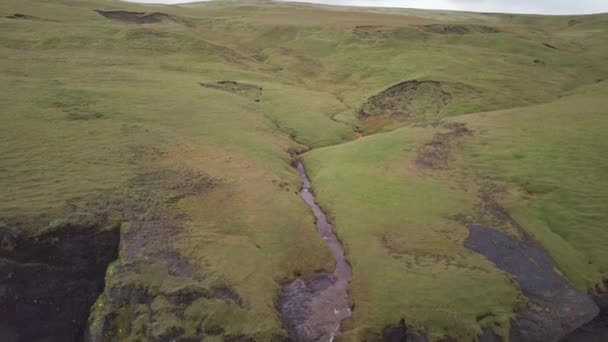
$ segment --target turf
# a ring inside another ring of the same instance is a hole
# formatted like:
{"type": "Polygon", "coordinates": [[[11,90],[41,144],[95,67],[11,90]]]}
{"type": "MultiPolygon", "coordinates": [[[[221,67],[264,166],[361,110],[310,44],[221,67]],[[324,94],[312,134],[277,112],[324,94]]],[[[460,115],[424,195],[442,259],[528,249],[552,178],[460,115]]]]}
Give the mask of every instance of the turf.
{"type": "MultiPolygon", "coordinates": [[[[206,274],[205,286],[231,286],[244,300],[243,308],[214,300],[191,308],[191,315],[204,315],[229,336],[246,335],[262,340],[285,335],[274,306],[282,281],[333,267],[330,254],[314,230],[313,218],[297,194],[301,182],[291,165],[288,151],[311,151],[304,155],[319,201],[331,216],[353,266],[352,299],[355,306],[353,318],[345,323],[344,340],[378,339],[383,328],[404,318],[414,328],[427,331],[433,339],[448,335],[471,341],[486,326],[504,335],[521,297],[506,275],[461,245],[468,232],[459,217],[477,216],[479,194],[488,183],[505,187],[499,202],[550,251],[565,275],[582,289],[592,289],[607,273],[604,230],[606,194],[605,102],[608,52],[608,15],[548,17],[409,10],[376,10],[259,2],[216,2],[178,6],[154,6],[102,0],[4,1],[0,5],[0,186],[4,190],[0,208],[0,221],[19,224],[37,232],[51,228],[66,216],[66,206],[84,206],[101,198],[125,196],[134,180],[152,171],[162,174],[203,173],[218,183],[212,190],[182,197],[173,209],[187,217],[170,248],[206,274]],[[371,96],[408,79],[437,81],[452,98],[436,112],[431,99],[415,100],[414,113],[406,118],[380,114],[362,120],[358,114],[371,96]],[[445,128],[425,124],[443,119],[466,123],[473,134],[462,138],[450,150],[447,168],[427,171],[415,163],[420,148],[445,128]],[[168,13],[174,20],[142,25],[107,20],[94,9],[168,13]],[[199,85],[227,80],[262,87],[259,99],[199,85]],[[489,26],[499,32],[444,33],[430,32],[424,25],[489,26]],[[26,19],[5,18],[16,13],[29,15],[26,19]],[[355,141],[357,130],[369,135],[355,141]]],[[[152,281],[179,287],[161,269],[152,281]]],[[[178,181],[168,176],[157,181],[173,184],[178,181]]]]}

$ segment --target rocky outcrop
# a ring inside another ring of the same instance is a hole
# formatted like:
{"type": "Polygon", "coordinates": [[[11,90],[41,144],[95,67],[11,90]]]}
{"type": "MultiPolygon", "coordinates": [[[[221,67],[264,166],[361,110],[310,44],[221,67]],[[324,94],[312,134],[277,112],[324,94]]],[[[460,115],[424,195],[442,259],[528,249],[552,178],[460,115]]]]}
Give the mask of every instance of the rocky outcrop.
{"type": "Polygon", "coordinates": [[[40,235],[30,236],[17,227],[0,226],[0,240],[2,244],[0,251],[0,318],[0,342],[34,342],[39,341],[52,342],[81,341],[86,327],[90,308],[104,288],[104,278],[108,264],[117,258],[120,235],[118,229],[105,226],[101,220],[97,226],[80,226],[64,225],[40,235]]]}
{"type": "Polygon", "coordinates": [[[528,306],[519,312],[511,327],[510,337],[512,341],[522,342],[551,341],[557,341],[584,324],[590,321],[598,314],[599,310],[594,301],[586,294],[577,289],[563,276],[557,271],[557,267],[547,252],[534,241],[526,235],[520,240],[500,231],[485,226],[471,225],[470,234],[465,243],[466,247],[485,256],[500,269],[507,273],[518,283],[521,290],[528,300],[528,306]]]}

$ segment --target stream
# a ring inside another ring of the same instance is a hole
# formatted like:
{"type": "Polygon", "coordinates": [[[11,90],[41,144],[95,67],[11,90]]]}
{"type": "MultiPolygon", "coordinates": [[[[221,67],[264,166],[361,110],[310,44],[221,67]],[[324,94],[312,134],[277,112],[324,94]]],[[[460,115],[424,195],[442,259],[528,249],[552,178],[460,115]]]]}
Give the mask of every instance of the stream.
{"type": "Polygon", "coordinates": [[[311,190],[311,182],[301,161],[298,161],[297,170],[303,182],[303,187],[300,193],[303,199],[311,209],[315,217],[317,230],[330,249],[335,261],[335,269],[333,273],[320,273],[309,279],[303,279],[299,278],[292,282],[284,285],[279,300],[279,309],[283,321],[288,330],[290,339],[294,341],[333,341],[335,335],[339,333],[341,322],[351,315],[351,306],[348,294],[348,285],[352,276],[352,269],[346,259],[344,249],[337,237],[325,214],[316,203],[314,195],[311,190]]]}

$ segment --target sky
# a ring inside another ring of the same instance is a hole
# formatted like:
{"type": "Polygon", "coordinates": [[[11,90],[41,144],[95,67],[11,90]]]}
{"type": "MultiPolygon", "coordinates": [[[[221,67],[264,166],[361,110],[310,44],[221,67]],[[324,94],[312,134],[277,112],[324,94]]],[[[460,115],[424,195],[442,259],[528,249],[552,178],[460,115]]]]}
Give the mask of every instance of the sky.
{"type": "MultiPolygon", "coordinates": [[[[583,14],[604,12],[608,12],[608,0],[290,0],[297,2],[310,2],[337,5],[364,6],[393,7],[435,9],[458,10],[466,11],[487,12],[525,13],[546,14],[583,14]]],[[[194,0],[127,0],[134,2],[176,4],[196,1],[194,0]]]]}

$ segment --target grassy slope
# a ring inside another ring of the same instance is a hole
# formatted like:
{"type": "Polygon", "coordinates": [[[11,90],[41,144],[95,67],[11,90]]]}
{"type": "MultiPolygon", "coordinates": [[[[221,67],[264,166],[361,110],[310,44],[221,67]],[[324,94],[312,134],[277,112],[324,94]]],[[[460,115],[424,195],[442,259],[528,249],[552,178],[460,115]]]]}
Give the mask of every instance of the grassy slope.
{"type": "Polygon", "coordinates": [[[597,85],[584,88],[574,94],[552,103],[529,108],[460,117],[459,121],[466,122],[470,128],[479,133],[464,145],[462,161],[493,181],[501,182],[518,191],[512,191],[503,199],[511,213],[547,247],[567,277],[582,289],[592,289],[608,272],[608,259],[605,246],[608,236],[604,223],[608,217],[606,207],[608,178],[606,172],[608,164],[604,155],[608,149],[608,144],[603,137],[608,126],[608,113],[605,99],[608,89],[606,81],[597,85]]]}
{"type": "MultiPolygon", "coordinates": [[[[385,122],[365,125],[355,120],[355,111],[370,96],[392,84],[407,79],[435,79],[454,85],[456,97],[437,117],[550,102],[574,89],[607,76],[605,16],[578,18],[583,23],[568,27],[569,17],[504,16],[414,11],[370,11],[291,5],[210,3],[183,8],[167,6],[143,6],[111,1],[14,1],[0,3],[0,14],[24,13],[48,20],[0,20],[1,85],[0,102],[0,188],[9,189],[0,206],[0,217],[32,222],[32,226],[43,230],[47,222],[60,217],[65,201],[80,202],[123,187],[128,180],[149,169],[199,170],[224,181],[213,193],[183,199],[179,205],[191,218],[175,248],[207,273],[211,283],[227,283],[246,299],[247,311],[222,304],[212,312],[229,333],[251,334],[261,339],[282,332],[273,305],[280,281],[297,273],[307,274],[330,265],[329,254],[314,233],[311,217],[295,192],[300,182],[288,163],[287,148],[319,147],[342,143],[353,138],[353,127],[337,121],[349,122],[372,131],[397,127],[405,123],[385,122]],[[180,16],[188,25],[166,23],[140,26],[107,21],[91,10],[98,8],[160,11],[180,16]],[[265,87],[260,104],[235,95],[198,86],[198,81],[241,80],[265,87]],[[425,32],[414,26],[433,23],[461,23],[497,26],[502,34],[441,35],[425,32]],[[382,25],[378,33],[362,38],[353,31],[360,25],[382,25]],[[559,50],[547,48],[543,42],[558,46],[559,50]],[[533,59],[542,59],[546,65],[533,64],[533,59]],[[277,183],[287,182],[287,191],[277,183]]],[[[406,316],[408,323],[427,327],[435,337],[447,333],[472,337],[481,329],[474,317],[490,311],[497,315],[492,323],[508,321],[518,296],[506,278],[483,259],[465,250],[460,243],[467,232],[448,217],[474,206],[475,195],[449,186],[451,179],[421,176],[407,166],[417,147],[435,133],[427,128],[402,128],[394,132],[312,152],[306,158],[321,202],[333,216],[354,267],[353,296],[356,308],[348,338],[372,337],[384,326],[406,316]],[[472,291],[481,295],[471,301],[472,291]]],[[[603,188],[575,181],[558,191],[552,191],[561,176],[580,169],[555,170],[547,161],[547,173],[534,166],[546,195],[535,194],[529,207],[509,203],[517,217],[526,222],[544,221],[533,232],[550,247],[567,274],[581,286],[591,286],[606,269],[593,234],[568,235],[570,225],[600,229],[599,209],[582,201],[603,188]],[[567,208],[566,219],[550,222],[567,208]],[[591,266],[579,267],[584,261],[594,261],[591,266]]],[[[533,182],[507,158],[496,160],[515,128],[505,119],[496,121],[495,145],[469,145],[461,160],[514,187],[533,182]]],[[[548,154],[515,144],[516,158],[561,155],[560,144],[548,154]]],[[[576,130],[569,130],[571,139],[604,151],[606,147],[576,130]]],[[[605,127],[601,116],[576,123],[590,129],[605,127]]],[[[472,126],[493,128],[494,120],[467,118],[472,126]]],[[[542,138],[532,129],[516,133],[532,142],[542,138]]],[[[565,165],[580,154],[572,149],[558,165],[565,165]]],[[[570,113],[565,111],[555,126],[572,123],[570,113]]],[[[529,114],[525,109],[485,117],[511,117],[509,113],[529,114]]],[[[586,166],[601,182],[604,173],[586,166]]],[[[556,139],[565,133],[552,133],[546,139],[556,139]]],[[[585,107],[589,98],[576,97],[585,107]]]]}
{"type": "Polygon", "coordinates": [[[397,322],[402,318],[416,328],[430,327],[430,336],[437,337],[444,335],[446,330],[456,336],[471,339],[480,332],[475,318],[481,313],[492,312],[497,315],[496,320],[506,326],[511,316],[511,308],[516,304],[517,294],[507,279],[482,258],[466,250],[462,243],[467,235],[467,229],[453,220],[455,214],[468,212],[475,202],[474,194],[448,184],[441,180],[423,176],[409,166],[421,141],[430,140],[432,132],[422,129],[403,128],[393,132],[367,137],[348,144],[313,151],[305,155],[318,199],[331,215],[339,236],[343,241],[353,267],[352,295],[356,305],[352,322],[348,326],[355,328],[346,335],[355,341],[377,332],[388,322],[397,322]]]}
{"type": "Polygon", "coordinates": [[[587,92],[566,97],[554,103],[526,108],[457,117],[452,120],[467,123],[474,135],[466,138],[454,152],[448,170],[426,172],[414,164],[419,147],[431,140],[435,129],[406,127],[390,132],[367,137],[350,143],[309,152],[305,156],[319,200],[331,214],[339,235],[345,243],[355,274],[351,291],[358,306],[350,326],[357,327],[349,334],[355,341],[370,333],[364,330],[402,317],[415,326],[432,322],[431,333],[438,337],[448,332],[467,338],[477,333],[476,316],[483,312],[493,312],[497,321],[507,321],[511,316],[509,308],[517,305],[518,296],[505,277],[500,275],[478,256],[466,250],[462,244],[468,233],[466,225],[455,219],[456,215],[478,218],[480,190],[489,183],[506,187],[500,198],[510,213],[549,250],[566,276],[582,289],[591,289],[607,275],[605,243],[608,238],[604,229],[606,195],[606,163],[603,157],[608,148],[601,137],[608,127],[608,114],[605,108],[606,85],[602,83],[587,92]]]}

